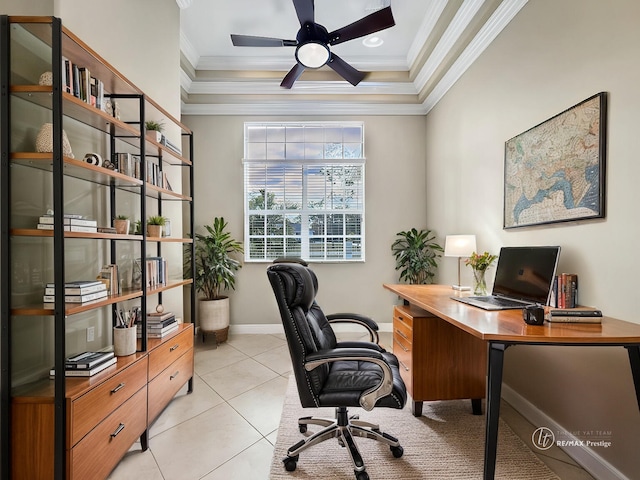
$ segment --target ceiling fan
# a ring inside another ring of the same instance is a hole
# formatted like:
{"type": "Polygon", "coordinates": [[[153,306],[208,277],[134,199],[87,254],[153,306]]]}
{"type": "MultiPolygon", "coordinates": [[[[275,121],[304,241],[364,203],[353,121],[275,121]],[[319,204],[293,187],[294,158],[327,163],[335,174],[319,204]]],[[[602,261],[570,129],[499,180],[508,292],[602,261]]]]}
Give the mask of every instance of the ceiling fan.
{"type": "Polygon", "coordinates": [[[297,63],[282,80],[281,87],[290,89],[306,68],[315,69],[327,65],[354,86],[364,79],[365,73],[359,71],[350,65],[330,50],[330,46],[335,45],[380,31],[395,25],[390,6],[377,11],[349,25],[330,32],[323,26],[314,22],[314,0],[292,0],[301,26],[294,41],[275,38],[231,34],[231,39],[234,46],[253,47],[296,47],[295,56],[297,63]]]}

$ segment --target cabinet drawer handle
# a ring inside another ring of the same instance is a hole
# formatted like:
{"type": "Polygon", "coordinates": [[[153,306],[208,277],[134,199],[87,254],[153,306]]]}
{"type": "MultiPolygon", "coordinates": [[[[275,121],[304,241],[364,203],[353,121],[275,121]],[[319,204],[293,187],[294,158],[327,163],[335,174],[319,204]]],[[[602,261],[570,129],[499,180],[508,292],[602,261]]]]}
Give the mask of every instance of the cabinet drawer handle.
{"type": "Polygon", "coordinates": [[[124,388],[125,384],[126,383],[120,383],[120,384],[116,386],[112,391],[111,389],[111,394],[115,394],[117,392],[121,389],[124,388]]]}
{"type": "Polygon", "coordinates": [[[401,337],[408,341],[409,342],[411,342],[411,340],[399,330],[397,329],[396,328],[396,333],[401,337]]]}
{"type": "Polygon", "coordinates": [[[125,425],[121,423],[120,423],[117,429],[111,434],[109,435],[113,438],[115,438],[125,427],[125,425]]]}
{"type": "Polygon", "coordinates": [[[177,371],[172,375],[170,376],[170,380],[172,380],[178,376],[180,372],[178,371],[177,371]]]}
{"type": "Polygon", "coordinates": [[[180,344],[177,344],[171,347],[170,348],[170,352],[172,352],[178,348],[179,348],[180,344]]]}
{"type": "Polygon", "coordinates": [[[401,361],[399,361],[399,363],[405,370],[405,371],[409,372],[411,370],[401,361]]]}
{"type": "Polygon", "coordinates": [[[396,344],[400,346],[404,351],[405,352],[409,352],[409,349],[407,348],[399,342],[396,341],[396,344]]]}

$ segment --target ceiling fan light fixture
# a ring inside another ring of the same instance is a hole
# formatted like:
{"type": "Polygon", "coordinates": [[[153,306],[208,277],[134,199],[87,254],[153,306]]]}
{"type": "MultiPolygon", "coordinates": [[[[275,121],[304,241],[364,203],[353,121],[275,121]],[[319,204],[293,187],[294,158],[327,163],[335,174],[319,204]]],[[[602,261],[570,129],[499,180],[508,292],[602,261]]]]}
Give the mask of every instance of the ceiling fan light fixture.
{"type": "Polygon", "coordinates": [[[304,43],[298,46],[296,50],[296,57],[297,61],[307,68],[320,68],[328,62],[330,57],[330,51],[327,45],[318,42],[310,41],[311,42],[304,43]]]}

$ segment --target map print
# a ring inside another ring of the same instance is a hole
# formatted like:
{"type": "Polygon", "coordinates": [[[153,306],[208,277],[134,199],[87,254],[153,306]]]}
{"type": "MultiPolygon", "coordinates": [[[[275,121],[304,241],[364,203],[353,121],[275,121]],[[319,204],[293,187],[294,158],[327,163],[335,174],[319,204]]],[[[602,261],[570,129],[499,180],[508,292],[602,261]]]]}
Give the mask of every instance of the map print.
{"type": "Polygon", "coordinates": [[[504,228],[510,228],[545,223],[603,217],[603,197],[604,149],[600,147],[604,139],[601,128],[601,110],[604,111],[604,93],[600,93],[535,127],[507,141],[505,145],[505,169],[504,228]]]}

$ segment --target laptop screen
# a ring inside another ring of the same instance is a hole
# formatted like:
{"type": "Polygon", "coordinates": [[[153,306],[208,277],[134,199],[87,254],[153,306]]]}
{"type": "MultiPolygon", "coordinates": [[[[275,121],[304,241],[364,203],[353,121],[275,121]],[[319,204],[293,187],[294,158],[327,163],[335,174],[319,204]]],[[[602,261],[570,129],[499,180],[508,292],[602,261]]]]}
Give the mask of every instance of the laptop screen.
{"type": "Polygon", "coordinates": [[[504,296],[539,304],[546,305],[548,302],[556,270],[560,250],[560,246],[538,246],[534,247],[502,247],[499,256],[492,295],[504,296]]]}

